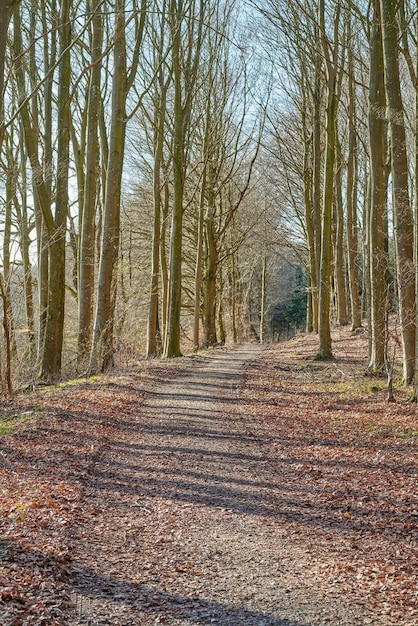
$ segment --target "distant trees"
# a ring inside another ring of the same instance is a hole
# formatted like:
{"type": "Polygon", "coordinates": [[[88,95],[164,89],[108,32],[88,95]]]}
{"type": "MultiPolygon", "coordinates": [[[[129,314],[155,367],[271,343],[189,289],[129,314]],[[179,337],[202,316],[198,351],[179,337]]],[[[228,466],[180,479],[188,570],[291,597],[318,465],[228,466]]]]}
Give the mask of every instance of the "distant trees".
{"type": "Polygon", "coordinates": [[[318,358],[332,357],[331,324],[349,324],[356,331],[366,317],[369,334],[368,372],[378,373],[385,369],[388,309],[400,315],[405,383],[410,383],[416,374],[417,258],[413,236],[417,237],[417,26],[414,6],[408,0],[364,2],[255,0],[243,6],[234,0],[179,0],[97,1],[7,0],[1,4],[0,47],[0,97],[1,197],[4,208],[1,297],[4,311],[4,363],[15,368],[26,360],[46,382],[58,379],[64,366],[91,373],[110,368],[122,333],[132,332],[130,344],[148,356],[177,356],[189,349],[252,337],[265,340],[271,330],[271,313],[281,299],[273,295],[280,256],[308,278],[296,297],[306,292],[306,329],[318,333],[318,358]]]}
{"type": "Polygon", "coordinates": [[[415,168],[415,130],[409,121],[416,118],[413,110],[404,108],[416,93],[416,33],[412,7],[409,2],[380,1],[371,3],[319,1],[315,12],[311,4],[298,0],[289,3],[275,2],[259,3],[254,0],[253,5],[262,17],[264,26],[260,40],[269,52],[274,45],[280,51],[278,65],[278,98],[286,100],[297,120],[298,143],[303,147],[303,163],[298,162],[292,175],[303,181],[304,218],[307,247],[306,264],[309,280],[308,328],[319,331],[318,357],[327,359],[332,353],[329,322],[345,324],[347,305],[353,330],[361,325],[362,312],[367,316],[369,333],[369,371],[379,373],[385,366],[386,321],[388,308],[399,312],[402,333],[404,381],[411,382],[415,365],[415,273],[412,237],[417,228],[411,209],[412,180],[411,173],[415,168]],[[395,286],[391,285],[390,273],[395,276],[395,286]],[[320,191],[322,195],[322,205],[318,211],[320,191]]]}
{"type": "MultiPolygon", "coordinates": [[[[24,298],[27,330],[17,344],[18,351],[27,350],[41,379],[52,382],[60,377],[63,365],[92,373],[104,370],[113,364],[116,334],[123,326],[127,308],[126,271],[132,295],[133,241],[121,236],[122,205],[129,195],[123,188],[123,172],[139,166],[131,161],[125,168],[127,124],[150,142],[138,160],[152,147],[146,175],[139,173],[143,191],[151,180],[154,215],[149,223],[153,234],[152,263],[142,268],[141,279],[149,275],[151,288],[136,296],[144,303],[149,292],[147,355],[179,356],[187,324],[194,325],[195,348],[225,340],[224,308],[239,298],[236,292],[232,298],[224,283],[228,265],[246,236],[231,236],[238,210],[248,193],[260,140],[257,106],[251,92],[245,58],[236,41],[237,8],[233,0],[220,3],[195,0],[144,0],[132,3],[85,0],[79,3],[29,0],[18,2],[3,1],[0,40],[0,74],[1,78],[0,133],[7,174],[0,183],[6,209],[3,250],[5,319],[10,321],[9,333],[13,341],[13,323],[22,326],[23,319],[17,320],[17,294],[24,298]],[[23,271],[23,290],[18,287],[20,272],[10,258],[13,247],[23,271]]],[[[136,215],[134,209],[129,217],[131,239],[136,215]]],[[[138,201],[144,204],[148,191],[138,201]]]]}

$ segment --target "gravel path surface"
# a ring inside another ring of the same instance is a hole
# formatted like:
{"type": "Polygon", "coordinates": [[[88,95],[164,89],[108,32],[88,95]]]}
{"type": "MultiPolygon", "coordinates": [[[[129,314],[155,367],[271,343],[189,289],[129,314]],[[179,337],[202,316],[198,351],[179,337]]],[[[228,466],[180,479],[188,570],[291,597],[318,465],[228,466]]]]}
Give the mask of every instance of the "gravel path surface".
{"type": "MultiPolygon", "coordinates": [[[[387,624],[392,622],[365,619],[364,601],[345,598],[322,577],[319,581],[314,573],[318,563],[312,548],[286,529],[287,520],[277,515],[277,504],[283,501],[286,485],[279,484],[263,454],[263,432],[246,412],[245,400],[240,395],[240,381],[245,367],[257,358],[260,348],[255,345],[245,345],[234,351],[216,352],[207,357],[194,357],[186,369],[147,393],[145,403],[121,406],[120,422],[109,426],[113,434],[102,443],[85,485],[85,514],[73,534],[73,562],[69,573],[74,606],[68,621],[69,626],[168,624],[174,626],[218,624],[228,626],[301,626],[387,624]]],[[[135,383],[126,379],[134,394],[135,383]]],[[[288,507],[291,496],[286,494],[288,507]]]]}

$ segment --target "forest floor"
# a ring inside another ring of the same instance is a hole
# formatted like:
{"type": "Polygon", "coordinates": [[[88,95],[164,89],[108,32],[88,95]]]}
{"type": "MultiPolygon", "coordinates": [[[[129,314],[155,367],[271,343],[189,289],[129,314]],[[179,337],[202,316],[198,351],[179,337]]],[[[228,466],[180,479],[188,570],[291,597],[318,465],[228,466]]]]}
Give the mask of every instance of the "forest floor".
{"type": "Polygon", "coordinates": [[[385,380],[364,377],[367,336],[342,330],[334,333],[334,361],[315,362],[316,338],[303,334],[288,342],[261,349],[257,344],[218,350],[169,362],[141,362],[133,369],[104,377],[36,390],[0,405],[0,624],[8,626],[193,625],[258,626],[388,626],[418,626],[418,405],[408,402],[406,391],[396,389],[395,402],[386,402],[385,380]]]}

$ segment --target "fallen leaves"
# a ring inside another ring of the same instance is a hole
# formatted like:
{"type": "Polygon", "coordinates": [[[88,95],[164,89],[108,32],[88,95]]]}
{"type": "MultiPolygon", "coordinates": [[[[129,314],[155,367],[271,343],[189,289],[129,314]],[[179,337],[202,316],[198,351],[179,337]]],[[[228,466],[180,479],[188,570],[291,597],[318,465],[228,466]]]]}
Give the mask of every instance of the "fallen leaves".
{"type": "MultiPolygon", "coordinates": [[[[273,525],[278,537],[281,531],[309,555],[309,563],[318,578],[325,580],[329,589],[352,598],[367,597],[371,609],[398,619],[400,624],[418,624],[417,596],[418,546],[418,446],[416,407],[397,395],[398,403],[387,405],[384,392],[367,391],[361,372],[366,339],[341,334],[335,361],[324,367],[308,363],[315,350],[315,340],[305,336],[267,349],[258,361],[248,366],[239,393],[243,401],[241,441],[251,455],[256,449],[264,472],[281,497],[266,503],[265,524],[273,525]]],[[[74,541],[84,541],[106,557],[106,543],[114,540],[118,526],[126,528],[108,566],[116,573],[129,566],[129,552],[141,555],[142,570],[137,575],[144,585],[155,579],[181,582],[192,591],[197,584],[204,584],[207,570],[195,561],[181,533],[191,523],[189,515],[205,517],[205,506],[213,506],[210,481],[201,488],[202,510],[177,498],[176,476],[168,476],[166,501],[157,497],[160,487],[151,483],[142,494],[132,493],[121,472],[118,493],[112,491],[112,467],[95,477],[108,487],[117,509],[126,504],[126,514],[103,526],[99,501],[92,498],[90,477],[98,461],[111,449],[129,445],[129,435],[143,387],[152,383],[152,369],[146,370],[135,381],[132,377],[41,392],[18,399],[6,408],[13,415],[30,415],[20,430],[0,438],[0,626],[38,625],[55,626],[66,624],[66,612],[71,603],[65,583],[74,541]],[[157,526],[147,533],[153,540],[144,545],[148,522],[157,526]]],[[[157,464],[178,462],[181,476],[184,453],[165,452],[161,441],[160,457],[144,448],[141,459],[151,477],[157,464]]],[[[169,379],[178,366],[155,364],[156,376],[169,379]]],[[[218,502],[225,516],[233,513],[232,491],[218,502]]],[[[212,576],[218,576],[217,556],[211,559],[212,576]]],[[[117,593],[108,581],[104,581],[111,595],[117,593]]],[[[273,493],[268,484],[266,499],[273,493]]],[[[118,458],[113,456],[108,461],[118,463],[118,458]]],[[[364,623],[375,623],[365,616],[364,623]]],[[[202,453],[199,464],[206,462],[202,453]]]]}
{"type": "Polygon", "coordinates": [[[362,359],[367,352],[366,340],[351,336],[341,330],[336,344],[335,360],[325,368],[300,367],[301,360],[315,354],[315,338],[305,335],[285,344],[267,347],[256,371],[249,372],[246,393],[255,402],[247,403],[255,421],[262,425],[266,454],[276,470],[277,479],[295,490],[294,510],[298,511],[298,540],[316,545],[316,558],[326,564],[320,575],[329,577],[330,572],[345,588],[344,592],[353,596],[370,596],[373,603],[399,616],[400,623],[418,624],[418,519],[415,513],[418,508],[418,470],[417,407],[406,400],[406,392],[397,391],[397,403],[387,404],[384,393],[368,392],[364,382],[362,359]],[[277,382],[278,367],[281,381],[277,382]]]}

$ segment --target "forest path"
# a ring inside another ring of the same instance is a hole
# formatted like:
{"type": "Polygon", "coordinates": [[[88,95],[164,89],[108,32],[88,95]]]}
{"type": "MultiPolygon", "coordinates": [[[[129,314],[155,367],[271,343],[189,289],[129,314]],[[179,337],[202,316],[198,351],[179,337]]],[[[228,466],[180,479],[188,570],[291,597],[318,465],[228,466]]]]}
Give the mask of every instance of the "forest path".
{"type": "Polygon", "coordinates": [[[86,494],[95,511],[89,527],[81,529],[80,538],[73,546],[73,573],[71,579],[76,615],[70,624],[144,624],[153,623],[180,624],[288,624],[280,619],[275,590],[285,563],[275,555],[278,538],[263,522],[268,508],[263,496],[271,487],[261,475],[262,454],[254,446],[254,435],[242,431],[241,419],[244,410],[238,392],[243,368],[259,353],[259,346],[251,344],[232,352],[216,352],[209,358],[195,357],[187,369],[146,394],[146,400],[120,421],[113,440],[97,458],[86,486],[86,494]]]}
{"type": "Polygon", "coordinates": [[[217,351],[206,357],[192,357],[192,361],[171,378],[148,390],[142,403],[135,402],[135,386],[131,387],[115,423],[109,425],[109,436],[102,441],[85,482],[85,513],[73,533],[69,584],[74,605],[66,624],[77,626],[168,624],[174,626],[218,624],[224,626],[288,626],[389,624],[393,622],[367,620],[361,597],[358,604],[338,595],[338,589],[330,588],[326,577],[318,580],[316,576],[318,559],[312,558],[312,546],[293,529],[299,514],[293,475],[288,486],[283,475],[278,479],[263,451],[269,437],[248,409],[249,396],[242,397],[243,379],[250,385],[251,371],[262,353],[257,345],[244,345],[233,351],[217,351]]]}

